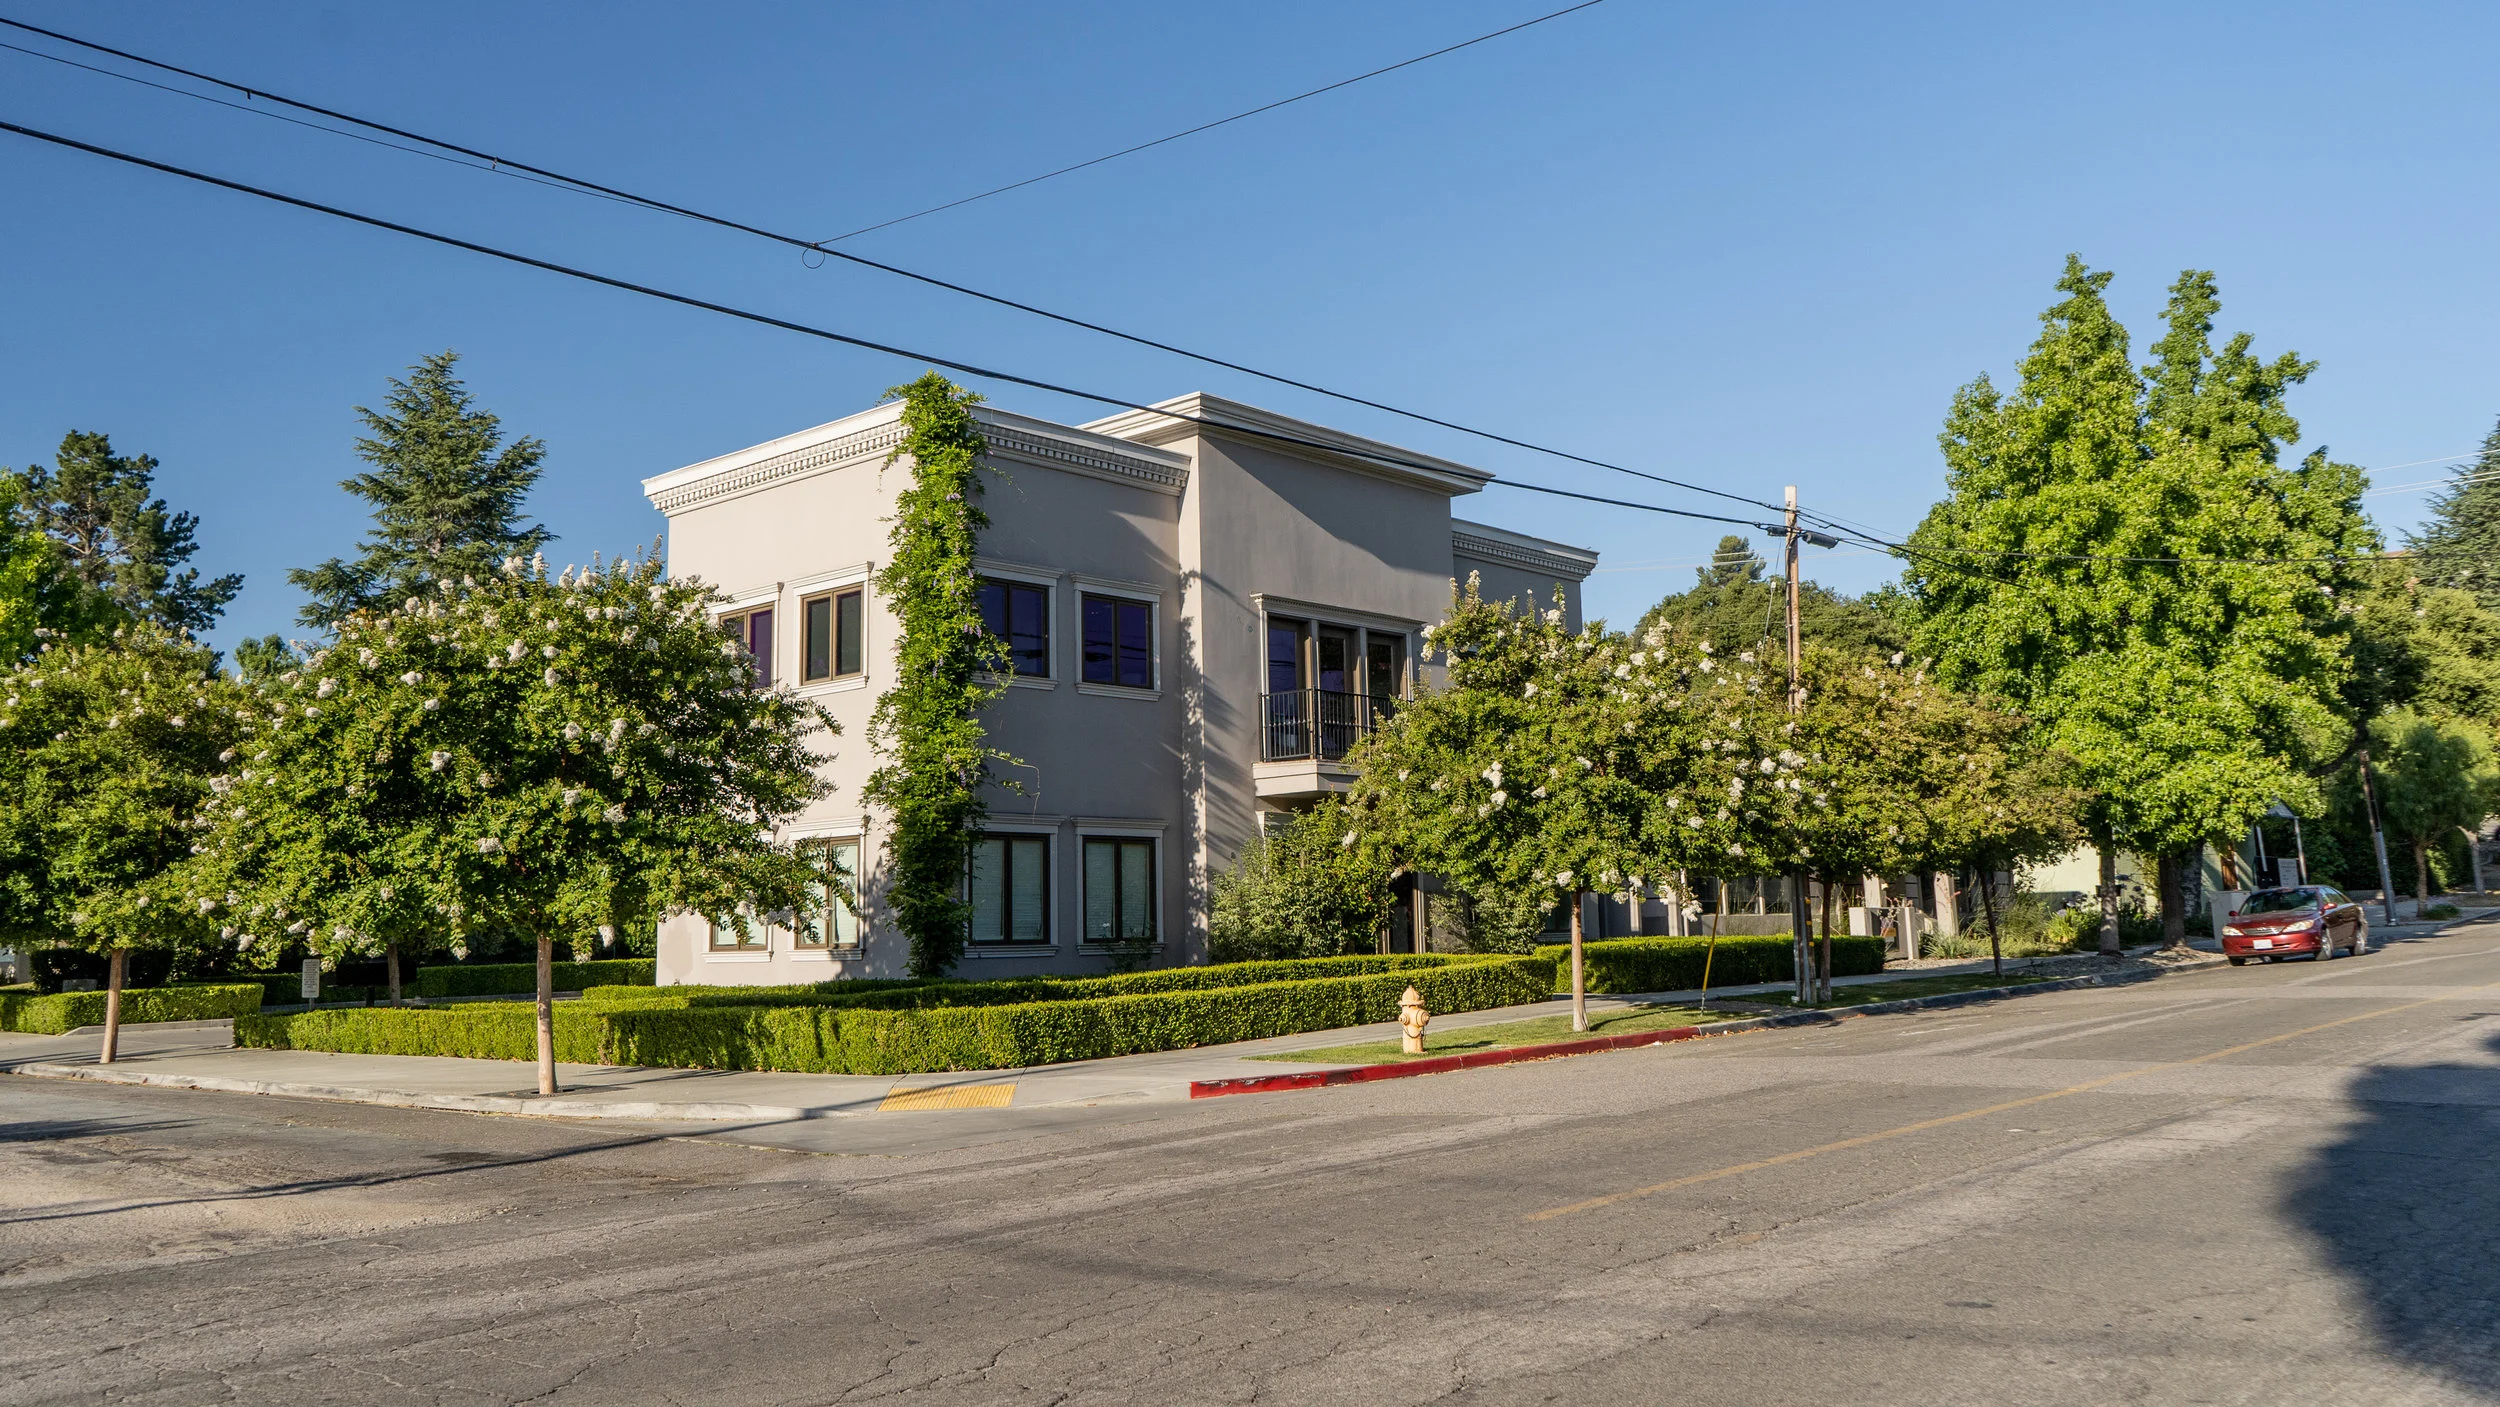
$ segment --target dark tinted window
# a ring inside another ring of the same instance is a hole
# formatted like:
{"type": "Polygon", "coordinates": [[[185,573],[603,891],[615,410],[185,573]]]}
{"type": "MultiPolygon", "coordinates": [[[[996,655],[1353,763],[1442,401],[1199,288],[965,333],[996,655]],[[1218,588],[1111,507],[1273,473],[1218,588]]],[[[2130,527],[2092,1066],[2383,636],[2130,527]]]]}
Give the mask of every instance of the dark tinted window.
{"type": "Polygon", "coordinates": [[[1021,676],[1046,677],[1050,675],[1048,613],[1049,592],[1044,587],[989,578],[981,583],[978,600],[987,632],[1008,642],[1012,672],[1021,676]]]}
{"type": "Polygon", "coordinates": [[[1153,688],[1152,607],[1146,603],[1106,597],[1086,596],[1083,605],[1084,637],[1084,679],[1088,682],[1139,688],[1153,688]]]}
{"type": "Polygon", "coordinates": [[[2313,888],[2263,890],[2253,893],[2239,906],[2241,912],[2254,913],[2274,912],[2305,908],[2320,902],[2321,891],[2313,888]]]}

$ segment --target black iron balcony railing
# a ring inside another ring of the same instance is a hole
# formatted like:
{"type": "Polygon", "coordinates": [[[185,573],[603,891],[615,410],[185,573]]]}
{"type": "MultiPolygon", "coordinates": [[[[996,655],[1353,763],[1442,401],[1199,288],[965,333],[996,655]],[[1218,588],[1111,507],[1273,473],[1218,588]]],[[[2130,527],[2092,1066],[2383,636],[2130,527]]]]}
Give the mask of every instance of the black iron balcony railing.
{"type": "Polygon", "coordinates": [[[1338,761],[1394,710],[1394,698],[1315,689],[1262,694],[1261,761],[1312,759],[1338,761]]]}

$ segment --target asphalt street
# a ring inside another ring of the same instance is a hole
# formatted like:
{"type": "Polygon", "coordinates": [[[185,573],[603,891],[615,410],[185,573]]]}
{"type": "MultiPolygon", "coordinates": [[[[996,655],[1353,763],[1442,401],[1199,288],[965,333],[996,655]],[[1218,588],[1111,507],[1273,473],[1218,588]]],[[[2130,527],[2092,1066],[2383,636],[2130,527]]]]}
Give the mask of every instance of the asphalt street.
{"type": "Polygon", "coordinates": [[[972,1110],[702,1133],[0,1077],[0,1402],[283,1403],[1068,1403],[2459,1403],[2500,1399],[2500,923],[2478,923],[2341,961],[2202,971],[2151,982],[1367,1086],[1072,1113],[1039,1122],[972,1110]]]}

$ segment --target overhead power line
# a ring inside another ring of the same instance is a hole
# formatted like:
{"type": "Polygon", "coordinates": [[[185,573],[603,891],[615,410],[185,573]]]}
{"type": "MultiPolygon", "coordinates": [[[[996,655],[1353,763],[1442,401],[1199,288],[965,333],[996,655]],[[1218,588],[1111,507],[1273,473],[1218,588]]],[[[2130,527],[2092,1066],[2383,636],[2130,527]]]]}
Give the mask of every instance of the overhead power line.
{"type": "MultiPolygon", "coordinates": [[[[1107,395],[973,363],[885,343],[634,282],[243,183],[15,123],[0,121],[0,131],[304,210],[623,291],[987,379],[1037,389],[1119,409],[1142,411],[1223,434],[1320,451],[1396,467],[1440,474],[1441,466],[1405,457],[1184,414],[1128,398],[1107,395]]],[[[1491,482],[1526,491],[1685,518],[1771,529],[1749,520],[1606,497],[1496,476],[1491,482]]]]}
{"type": "Polygon", "coordinates": [[[823,243],[838,242],[1053,179],[1234,123],[1502,37],[1596,5],[1603,0],[1584,1],[1495,31],[1269,103],[1083,161],[833,236],[823,243]]]}
{"type": "MultiPolygon", "coordinates": [[[[451,154],[456,164],[670,214],[860,266],[1207,365],[1511,447],[1776,512],[1781,507],[1767,501],[1502,434],[1130,332],[892,264],[828,247],[826,242],[777,231],[590,180],[275,93],[268,90],[2,16],[1,25],[225,89],[255,101],[262,100],[436,149],[419,155],[451,154]]],[[[282,116],[26,49],[16,51],[154,88],[273,117],[282,116]]],[[[280,119],[368,142],[373,139],[320,124],[280,119]]],[[[382,144],[402,151],[413,150],[388,141],[382,144]]]]}

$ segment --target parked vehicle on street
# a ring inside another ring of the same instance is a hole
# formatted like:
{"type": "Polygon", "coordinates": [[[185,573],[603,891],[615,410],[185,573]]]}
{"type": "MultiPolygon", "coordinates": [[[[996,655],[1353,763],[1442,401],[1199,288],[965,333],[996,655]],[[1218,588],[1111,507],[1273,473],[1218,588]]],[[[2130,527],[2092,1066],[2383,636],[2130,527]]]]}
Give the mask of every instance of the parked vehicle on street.
{"type": "Polygon", "coordinates": [[[2368,952],[2368,917],[2360,904],[2330,886],[2312,885],[2256,891],[2228,916],[2222,932],[2222,949],[2232,965],[2243,965],[2254,958],[2272,961],[2298,956],[2324,962],[2345,949],[2356,955],[2368,952]]]}

